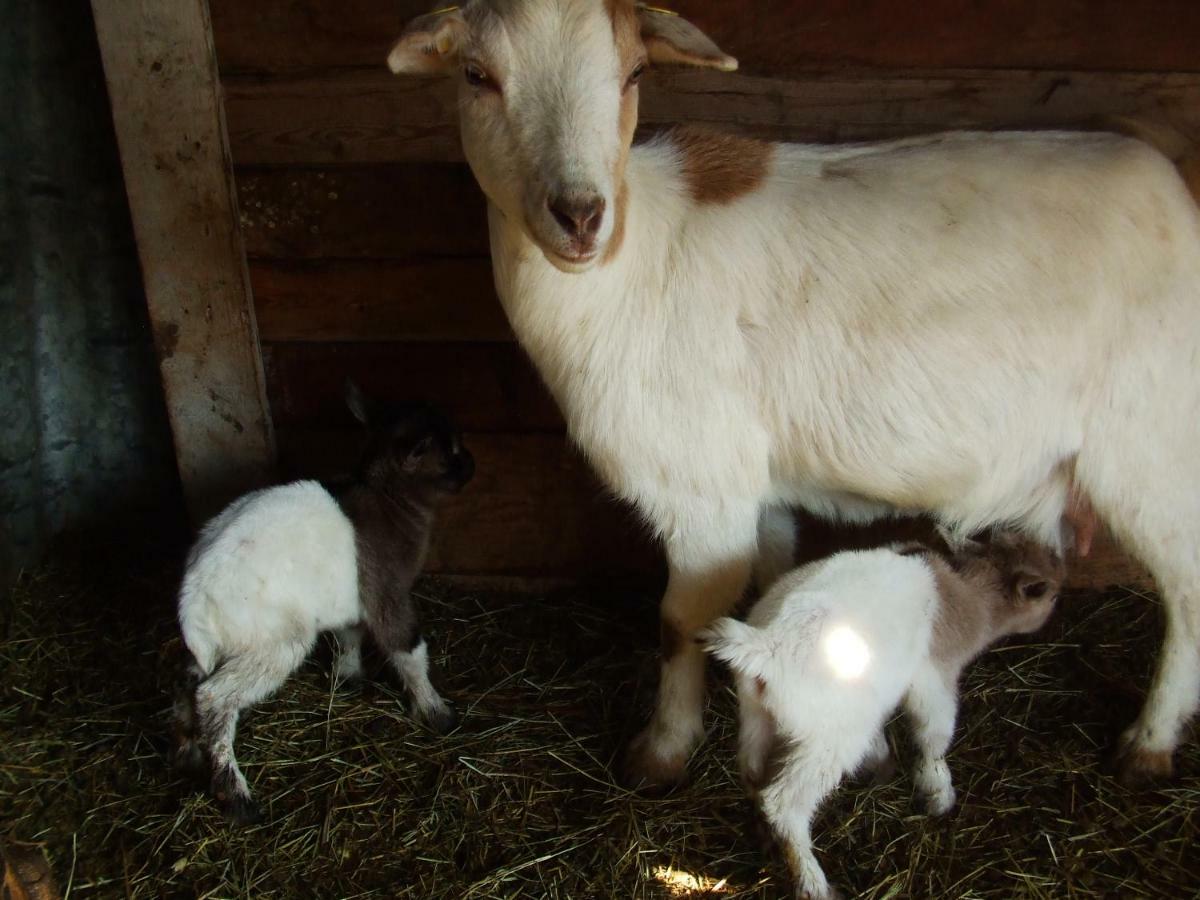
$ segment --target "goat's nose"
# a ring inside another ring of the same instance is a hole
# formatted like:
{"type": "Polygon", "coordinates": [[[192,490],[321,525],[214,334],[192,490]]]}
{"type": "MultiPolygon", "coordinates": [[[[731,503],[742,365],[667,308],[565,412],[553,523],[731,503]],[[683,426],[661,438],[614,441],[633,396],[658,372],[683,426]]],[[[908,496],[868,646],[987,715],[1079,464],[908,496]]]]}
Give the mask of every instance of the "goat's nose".
{"type": "Polygon", "coordinates": [[[603,196],[595,192],[576,192],[568,194],[550,197],[547,202],[550,211],[562,229],[573,239],[593,239],[600,228],[606,203],[603,196]]]}

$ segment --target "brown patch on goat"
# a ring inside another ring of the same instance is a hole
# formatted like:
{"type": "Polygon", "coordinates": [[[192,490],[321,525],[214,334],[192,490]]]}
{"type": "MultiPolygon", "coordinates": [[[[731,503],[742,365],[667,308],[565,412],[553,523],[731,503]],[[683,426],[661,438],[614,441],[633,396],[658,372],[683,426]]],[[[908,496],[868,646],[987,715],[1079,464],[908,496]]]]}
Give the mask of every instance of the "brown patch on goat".
{"type": "Polygon", "coordinates": [[[625,234],[625,224],[628,202],[628,188],[622,176],[617,192],[614,210],[614,228],[601,259],[601,265],[605,265],[614,259],[622,247],[625,234]]]}
{"type": "Polygon", "coordinates": [[[699,203],[726,204],[753,191],[764,181],[774,150],[771,144],[758,140],[686,127],[677,127],[670,132],[670,139],[681,155],[683,179],[692,198],[699,203]]]}
{"type": "Polygon", "coordinates": [[[682,648],[683,638],[681,633],[675,624],[663,618],[660,627],[660,648],[662,659],[665,662],[674,658],[682,648]]]}
{"type": "MultiPolygon", "coordinates": [[[[628,204],[628,192],[624,173],[638,118],[638,86],[633,84],[622,90],[618,127],[621,150],[614,165],[613,182],[617,185],[616,198],[613,211],[613,230],[599,264],[604,265],[614,260],[622,247],[625,234],[625,221],[628,204]]],[[[625,79],[644,55],[636,9],[628,0],[606,0],[606,8],[612,22],[613,35],[620,63],[620,77],[625,79]]]]}

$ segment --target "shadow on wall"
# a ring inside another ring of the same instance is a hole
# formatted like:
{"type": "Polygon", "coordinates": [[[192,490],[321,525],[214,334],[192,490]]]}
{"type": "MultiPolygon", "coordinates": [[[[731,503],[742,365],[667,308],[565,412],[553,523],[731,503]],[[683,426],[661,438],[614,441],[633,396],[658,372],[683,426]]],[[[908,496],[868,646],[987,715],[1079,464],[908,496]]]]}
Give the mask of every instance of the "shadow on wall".
{"type": "Polygon", "coordinates": [[[0,591],[6,591],[17,570],[36,561],[53,539],[73,534],[92,547],[127,547],[135,554],[183,535],[182,505],[98,48],[88,0],[12,0],[0,40],[0,439],[0,591]]]}

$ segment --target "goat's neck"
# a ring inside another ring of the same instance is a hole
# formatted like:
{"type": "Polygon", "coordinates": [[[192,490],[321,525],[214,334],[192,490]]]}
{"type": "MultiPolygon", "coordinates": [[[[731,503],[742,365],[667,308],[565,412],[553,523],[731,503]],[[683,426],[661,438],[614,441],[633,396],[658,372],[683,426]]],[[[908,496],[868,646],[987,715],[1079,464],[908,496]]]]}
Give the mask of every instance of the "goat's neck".
{"type": "Polygon", "coordinates": [[[569,410],[569,398],[563,395],[571,374],[590,364],[607,369],[611,354],[622,352],[610,339],[622,330],[611,326],[616,318],[626,326],[636,319],[641,335],[665,323],[658,317],[647,314],[647,303],[667,303],[671,251],[684,200],[677,195],[670,166],[660,150],[635,146],[626,171],[627,198],[623,239],[613,255],[582,274],[566,274],[555,268],[517,222],[489,203],[489,229],[496,287],[511,326],[559,402],[569,410]]]}

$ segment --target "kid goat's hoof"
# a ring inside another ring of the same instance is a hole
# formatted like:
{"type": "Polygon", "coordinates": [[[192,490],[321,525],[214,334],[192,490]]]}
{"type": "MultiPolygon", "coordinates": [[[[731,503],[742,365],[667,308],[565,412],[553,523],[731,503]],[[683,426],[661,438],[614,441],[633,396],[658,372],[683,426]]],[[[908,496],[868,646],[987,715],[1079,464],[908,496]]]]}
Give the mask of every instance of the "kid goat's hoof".
{"type": "Polygon", "coordinates": [[[443,705],[420,711],[419,716],[430,729],[439,734],[448,734],[458,725],[458,717],[453,707],[448,704],[443,705]]]}
{"type": "Polygon", "coordinates": [[[241,794],[234,794],[223,799],[218,795],[217,800],[224,815],[231,824],[244,827],[259,824],[265,820],[265,814],[262,808],[249,796],[241,794]]]}

